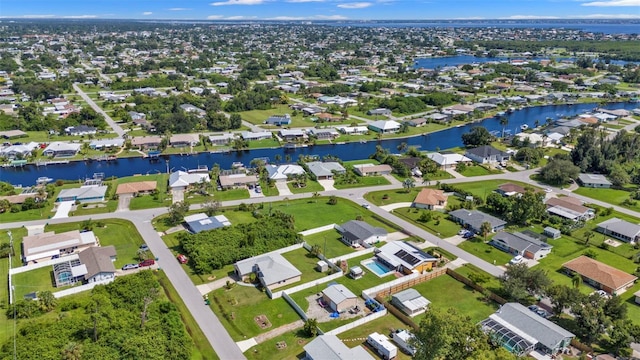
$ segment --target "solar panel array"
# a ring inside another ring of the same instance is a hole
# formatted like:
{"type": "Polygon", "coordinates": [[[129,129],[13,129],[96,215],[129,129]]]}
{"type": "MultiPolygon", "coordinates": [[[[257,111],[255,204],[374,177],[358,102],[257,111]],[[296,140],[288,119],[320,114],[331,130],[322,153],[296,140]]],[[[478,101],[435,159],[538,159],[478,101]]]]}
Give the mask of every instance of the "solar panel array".
{"type": "Polygon", "coordinates": [[[394,254],[397,257],[401,259],[405,262],[413,266],[420,262],[420,259],[409,253],[408,253],[404,250],[400,250],[394,254]]]}

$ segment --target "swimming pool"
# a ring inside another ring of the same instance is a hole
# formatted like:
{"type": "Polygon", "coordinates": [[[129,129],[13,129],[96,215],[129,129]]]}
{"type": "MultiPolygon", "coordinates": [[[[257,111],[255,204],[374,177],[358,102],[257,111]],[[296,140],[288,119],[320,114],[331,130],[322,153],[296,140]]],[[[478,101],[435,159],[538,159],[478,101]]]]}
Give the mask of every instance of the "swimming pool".
{"type": "Polygon", "coordinates": [[[362,265],[366,266],[369,269],[374,273],[380,277],[387,275],[392,272],[392,269],[390,269],[376,260],[372,260],[367,262],[363,262],[362,265]]]}

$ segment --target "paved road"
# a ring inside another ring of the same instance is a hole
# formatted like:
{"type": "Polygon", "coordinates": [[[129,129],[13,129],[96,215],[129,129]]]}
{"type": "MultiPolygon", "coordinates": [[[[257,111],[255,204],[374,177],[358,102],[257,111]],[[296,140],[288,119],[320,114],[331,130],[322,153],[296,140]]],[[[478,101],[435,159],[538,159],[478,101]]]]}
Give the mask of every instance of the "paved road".
{"type": "Polygon", "coordinates": [[[125,133],[124,129],[123,129],[100,107],[76,84],[74,82],[73,87],[74,89],[83,99],[85,101],[98,113],[104,116],[105,119],[108,124],[119,137],[122,137],[125,133]]]}

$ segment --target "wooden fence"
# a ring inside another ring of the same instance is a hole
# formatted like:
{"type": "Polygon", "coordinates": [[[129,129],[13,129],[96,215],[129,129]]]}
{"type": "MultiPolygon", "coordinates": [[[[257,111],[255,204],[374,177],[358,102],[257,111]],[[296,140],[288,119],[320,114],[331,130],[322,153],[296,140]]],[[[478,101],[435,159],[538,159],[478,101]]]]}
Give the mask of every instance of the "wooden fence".
{"type": "MultiPolygon", "coordinates": [[[[484,294],[487,290],[469,279],[451,269],[447,268],[446,271],[447,275],[448,275],[470,287],[484,294]]],[[[488,297],[492,300],[500,304],[501,305],[506,303],[508,301],[492,292],[488,292],[490,293],[488,297]]]]}
{"type": "Polygon", "coordinates": [[[408,280],[407,281],[401,282],[384,287],[373,296],[374,298],[379,296],[383,298],[390,296],[401,291],[412,287],[423,282],[427,281],[442,275],[446,273],[446,269],[440,269],[430,272],[426,272],[408,280]]]}
{"type": "Polygon", "coordinates": [[[408,326],[412,327],[415,331],[419,331],[419,325],[415,323],[412,319],[397,308],[390,302],[385,302],[382,297],[379,296],[375,299],[382,304],[384,304],[386,309],[408,326]]]}

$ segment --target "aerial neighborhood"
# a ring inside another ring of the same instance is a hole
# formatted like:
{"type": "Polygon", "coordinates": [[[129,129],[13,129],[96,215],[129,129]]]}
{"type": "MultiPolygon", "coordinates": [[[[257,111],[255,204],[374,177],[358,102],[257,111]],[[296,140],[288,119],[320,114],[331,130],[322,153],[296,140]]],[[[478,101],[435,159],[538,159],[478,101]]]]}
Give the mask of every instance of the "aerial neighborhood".
{"type": "MultiPolygon", "coordinates": [[[[315,359],[640,359],[640,36],[637,32],[588,30],[554,20],[549,27],[525,20],[512,27],[508,23],[430,26],[372,21],[351,26],[319,17],[308,20],[249,21],[212,15],[207,21],[100,21],[89,18],[0,20],[0,263],[2,270],[0,358],[315,359]]],[[[338,9],[369,8],[373,3],[339,3],[338,9]]]]}

